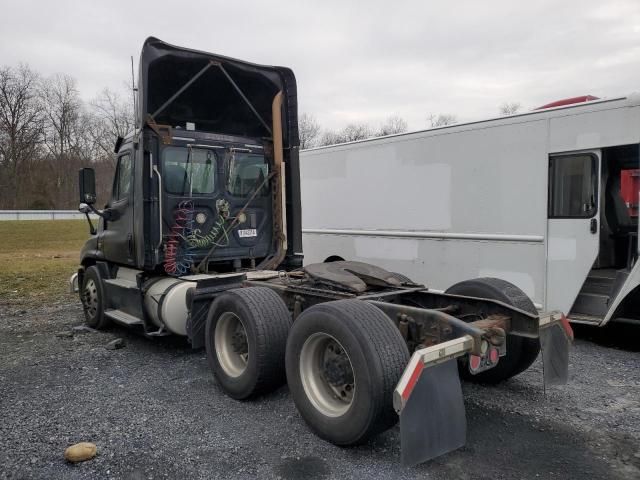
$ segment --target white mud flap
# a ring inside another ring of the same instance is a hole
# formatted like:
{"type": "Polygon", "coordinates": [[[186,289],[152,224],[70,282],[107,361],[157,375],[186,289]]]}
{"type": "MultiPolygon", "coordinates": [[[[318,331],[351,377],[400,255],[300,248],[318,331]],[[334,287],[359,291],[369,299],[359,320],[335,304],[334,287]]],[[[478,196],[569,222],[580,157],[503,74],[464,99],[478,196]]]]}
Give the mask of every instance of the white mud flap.
{"type": "Polygon", "coordinates": [[[424,462],[464,446],[466,439],[466,418],[456,358],[470,351],[473,343],[472,337],[466,336],[437,345],[418,350],[413,355],[394,393],[394,406],[400,417],[401,441],[401,458],[404,465],[411,466],[424,462]]]}
{"type": "Polygon", "coordinates": [[[540,340],[543,364],[543,373],[545,390],[548,386],[567,384],[568,379],[569,353],[573,338],[573,333],[569,324],[564,315],[556,313],[540,316],[540,325],[539,336],[540,340]]]}

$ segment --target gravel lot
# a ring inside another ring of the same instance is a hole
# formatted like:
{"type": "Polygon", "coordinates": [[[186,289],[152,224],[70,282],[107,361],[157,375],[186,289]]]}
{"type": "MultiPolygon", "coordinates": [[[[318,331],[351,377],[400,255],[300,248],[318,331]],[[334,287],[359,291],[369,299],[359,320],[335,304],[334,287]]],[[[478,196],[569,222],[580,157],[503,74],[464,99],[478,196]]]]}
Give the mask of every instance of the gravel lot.
{"type": "Polygon", "coordinates": [[[0,478],[94,479],[101,478],[277,478],[288,479],[350,478],[509,479],[513,478],[622,479],[640,478],[640,328],[626,327],[606,330],[580,329],[571,360],[571,384],[543,394],[540,362],[515,379],[494,388],[463,384],[468,420],[468,442],[465,448],[415,468],[403,468],[399,462],[399,431],[396,427],[363,447],[343,449],[324,442],[310,432],[297,413],[286,387],[254,402],[237,402],[225,396],[208,369],[204,352],[190,350],[186,341],[178,338],[146,339],[118,327],[104,333],[72,333],[72,326],[83,324],[79,304],[66,301],[44,307],[0,306],[0,478]],[[65,463],[62,453],[69,444],[88,440],[98,445],[98,457],[75,466],[65,463]],[[104,346],[114,338],[123,338],[126,347],[108,351],[104,346]]]}

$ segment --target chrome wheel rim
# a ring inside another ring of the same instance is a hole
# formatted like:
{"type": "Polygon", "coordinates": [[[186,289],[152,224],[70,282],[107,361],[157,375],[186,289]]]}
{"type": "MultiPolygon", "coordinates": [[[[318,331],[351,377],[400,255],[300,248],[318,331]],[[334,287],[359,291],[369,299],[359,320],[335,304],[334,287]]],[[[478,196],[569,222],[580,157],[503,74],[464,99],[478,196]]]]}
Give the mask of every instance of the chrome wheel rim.
{"type": "Polygon", "coordinates": [[[338,417],[345,414],[353,403],[356,388],[355,375],[349,355],[342,345],[331,335],[324,333],[315,333],[306,340],[301,349],[299,365],[302,384],[307,397],[316,409],[326,416],[331,417],[338,417]]]}
{"type": "Polygon", "coordinates": [[[214,342],[216,354],[219,363],[225,374],[231,377],[238,377],[243,374],[247,367],[249,357],[248,346],[248,340],[245,326],[237,315],[231,312],[225,312],[219,318],[217,322],[214,334],[214,342]]]}
{"type": "Polygon", "coordinates": [[[98,296],[97,287],[93,279],[89,279],[86,284],[84,289],[83,300],[85,310],[92,319],[96,316],[98,309],[98,296]]]}

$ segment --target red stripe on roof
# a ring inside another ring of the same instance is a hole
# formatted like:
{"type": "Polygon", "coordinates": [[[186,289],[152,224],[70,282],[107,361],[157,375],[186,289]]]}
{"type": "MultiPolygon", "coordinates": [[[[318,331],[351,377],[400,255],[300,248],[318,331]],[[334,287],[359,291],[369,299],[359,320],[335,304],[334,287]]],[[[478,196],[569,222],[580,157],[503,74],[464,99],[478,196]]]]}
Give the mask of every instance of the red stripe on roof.
{"type": "Polygon", "coordinates": [[[552,102],[544,105],[540,107],[533,109],[535,110],[539,110],[557,107],[569,105],[578,103],[582,103],[599,99],[600,98],[590,95],[584,95],[582,96],[573,97],[552,102]]]}

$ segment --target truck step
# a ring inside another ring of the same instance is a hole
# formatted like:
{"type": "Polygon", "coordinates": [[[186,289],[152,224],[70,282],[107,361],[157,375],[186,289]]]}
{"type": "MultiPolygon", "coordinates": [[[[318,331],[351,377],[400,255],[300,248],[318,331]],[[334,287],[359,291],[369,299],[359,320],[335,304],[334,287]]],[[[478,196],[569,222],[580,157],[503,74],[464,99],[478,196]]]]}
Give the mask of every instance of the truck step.
{"type": "Polygon", "coordinates": [[[600,281],[593,281],[588,278],[583,285],[580,293],[604,295],[609,296],[612,291],[614,283],[613,281],[608,281],[604,282],[600,281]]]}
{"type": "Polygon", "coordinates": [[[143,325],[143,321],[140,319],[132,315],[121,310],[113,309],[108,309],[110,310],[105,310],[104,314],[109,318],[119,323],[129,326],[139,325],[143,325]]]}
{"type": "Polygon", "coordinates": [[[125,278],[116,278],[112,279],[104,279],[104,283],[110,286],[112,286],[127,289],[138,289],[136,282],[125,278]]]}
{"type": "Polygon", "coordinates": [[[611,295],[616,279],[615,271],[606,270],[602,271],[594,270],[596,271],[591,271],[584,283],[580,293],[607,295],[607,296],[611,295]]]}
{"type": "Polygon", "coordinates": [[[612,268],[603,268],[599,269],[592,269],[589,273],[588,277],[592,278],[596,278],[614,280],[617,275],[617,270],[612,268]]]}
{"type": "Polygon", "coordinates": [[[600,316],[604,317],[608,311],[609,303],[609,296],[600,294],[590,293],[585,293],[581,292],[576,299],[569,316],[576,315],[600,316]]]}

